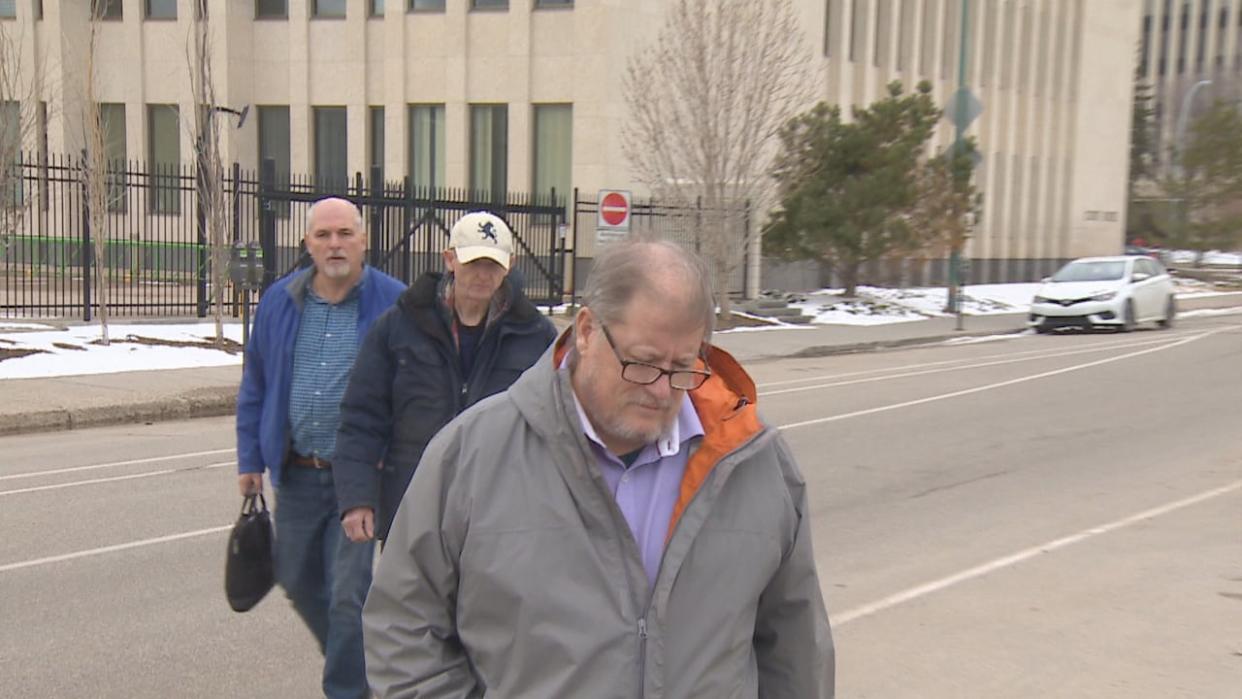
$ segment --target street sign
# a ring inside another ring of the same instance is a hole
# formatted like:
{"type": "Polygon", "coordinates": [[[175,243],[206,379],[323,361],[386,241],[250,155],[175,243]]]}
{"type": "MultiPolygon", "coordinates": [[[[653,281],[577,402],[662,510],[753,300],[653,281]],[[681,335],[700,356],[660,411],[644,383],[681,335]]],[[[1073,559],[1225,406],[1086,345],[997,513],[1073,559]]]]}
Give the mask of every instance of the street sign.
{"type": "Polygon", "coordinates": [[[963,86],[958,88],[949,100],[944,109],[944,117],[954,124],[958,123],[958,112],[962,111],[961,127],[963,130],[983,113],[983,105],[980,101],[968,88],[963,86]]]}
{"type": "Polygon", "coordinates": [[[598,194],[598,202],[597,229],[628,232],[630,228],[631,200],[631,192],[623,190],[600,190],[598,194]]]}

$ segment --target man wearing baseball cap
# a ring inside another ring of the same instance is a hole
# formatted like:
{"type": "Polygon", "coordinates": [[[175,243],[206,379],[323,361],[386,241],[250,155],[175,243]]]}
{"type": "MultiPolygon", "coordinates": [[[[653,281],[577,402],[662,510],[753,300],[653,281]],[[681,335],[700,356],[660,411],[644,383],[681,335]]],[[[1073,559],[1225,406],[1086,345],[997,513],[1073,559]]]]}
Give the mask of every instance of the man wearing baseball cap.
{"type": "Polygon", "coordinates": [[[429,272],[414,282],[388,311],[379,317],[360,349],[342,403],[334,466],[339,509],[346,536],[355,543],[386,538],[392,519],[426,446],[434,434],[465,408],[489,396],[506,390],[522,372],[534,364],[555,338],[555,328],[508,278],[513,260],[513,233],[503,220],[490,212],[469,212],[451,228],[448,248],[442,253],[447,273],[429,272]]]}

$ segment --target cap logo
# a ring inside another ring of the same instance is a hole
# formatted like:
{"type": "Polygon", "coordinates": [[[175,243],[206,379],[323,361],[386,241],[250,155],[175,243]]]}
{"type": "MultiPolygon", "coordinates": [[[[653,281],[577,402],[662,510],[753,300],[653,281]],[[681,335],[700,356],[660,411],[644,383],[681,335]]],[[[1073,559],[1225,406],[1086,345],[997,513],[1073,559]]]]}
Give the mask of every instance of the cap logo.
{"type": "Polygon", "coordinates": [[[479,232],[484,240],[490,239],[494,243],[498,243],[495,226],[490,220],[479,224],[479,232]]]}

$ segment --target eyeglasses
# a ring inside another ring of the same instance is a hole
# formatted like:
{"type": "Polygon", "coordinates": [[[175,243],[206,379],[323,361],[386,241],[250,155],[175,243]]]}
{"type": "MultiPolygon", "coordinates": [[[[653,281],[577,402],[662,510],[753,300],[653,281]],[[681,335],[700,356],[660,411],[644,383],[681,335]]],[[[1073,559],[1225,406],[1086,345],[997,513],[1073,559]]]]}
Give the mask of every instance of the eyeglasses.
{"type": "Polygon", "coordinates": [[[622,367],[622,379],[632,383],[642,385],[651,385],[664,376],[668,377],[671,388],[678,390],[691,391],[700,387],[711,375],[711,371],[701,370],[671,370],[647,363],[623,359],[617,347],[607,328],[601,322],[600,327],[611,349],[622,367]]]}

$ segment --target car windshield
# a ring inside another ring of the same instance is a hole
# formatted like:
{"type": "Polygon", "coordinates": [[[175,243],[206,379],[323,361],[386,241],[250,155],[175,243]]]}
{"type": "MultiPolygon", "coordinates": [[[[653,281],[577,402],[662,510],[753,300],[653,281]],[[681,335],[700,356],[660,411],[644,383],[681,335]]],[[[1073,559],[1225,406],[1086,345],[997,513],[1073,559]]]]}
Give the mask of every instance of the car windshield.
{"type": "Polygon", "coordinates": [[[1117,280],[1123,277],[1125,269],[1125,262],[1119,261],[1097,261],[1093,262],[1073,262],[1066,265],[1062,268],[1050,279],[1054,282],[1083,282],[1117,280]]]}

